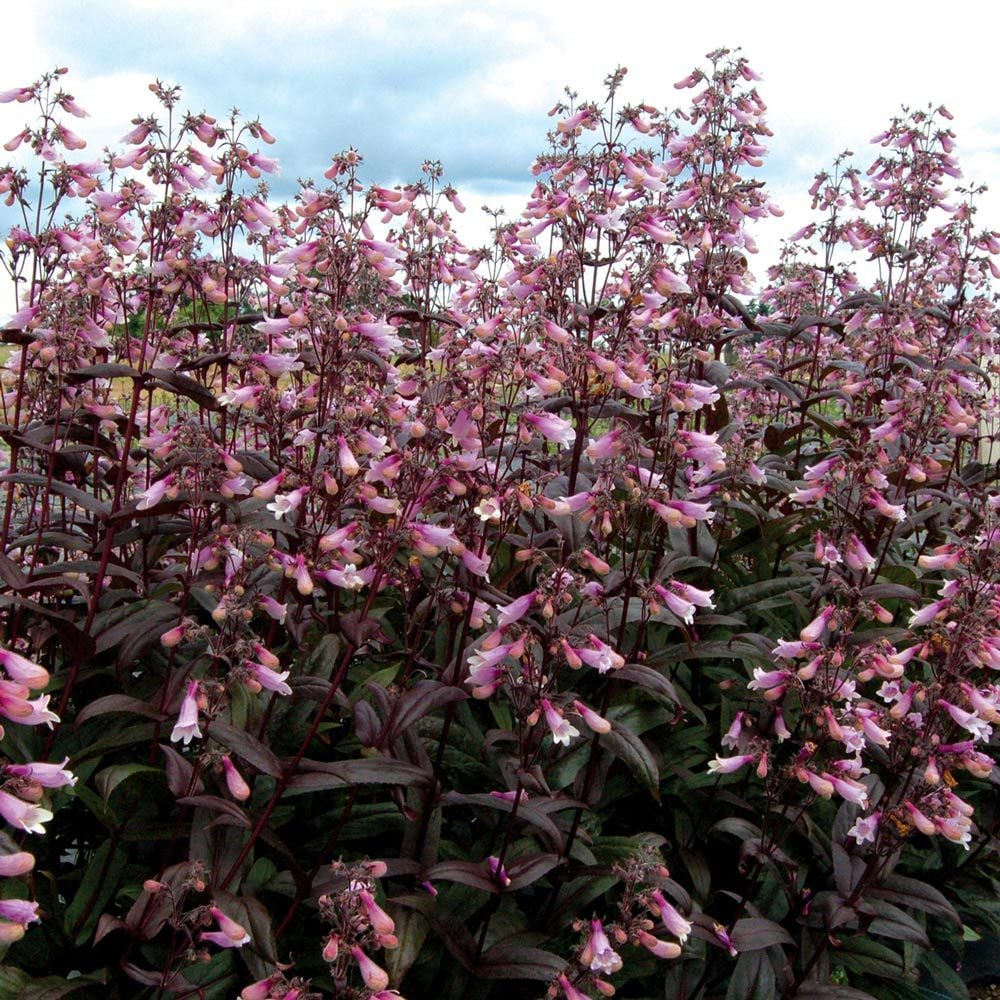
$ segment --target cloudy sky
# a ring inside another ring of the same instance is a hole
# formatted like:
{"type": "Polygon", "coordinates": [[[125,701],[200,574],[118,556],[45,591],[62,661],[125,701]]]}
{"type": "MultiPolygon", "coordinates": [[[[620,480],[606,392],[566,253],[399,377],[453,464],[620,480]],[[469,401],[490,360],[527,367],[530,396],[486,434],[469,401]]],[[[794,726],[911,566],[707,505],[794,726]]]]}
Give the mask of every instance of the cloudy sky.
{"type": "MultiPolygon", "coordinates": [[[[7,11],[0,90],[29,83],[57,64],[71,68],[65,86],[93,116],[79,127],[93,152],[121,137],[134,114],[154,109],[147,85],[154,78],[183,85],[183,107],[222,116],[234,105],[276,134],[283,173],[273,190],[279,199],[292,193],[296,177],[320,177],[332,154],[353,145],[366,155],[367,179],[385,183],[415,179],[423,159],[438,159],[470,208],[488,201],[518,213],[531,186],[528,169],[552,121],[545,116],[568,84],[584,98],[600,98],[603,78],[618,65],[629,67],[624,100],[672,107],[690,95],[671,86],[718,46],[740,47],[764,79],[759,85],[775,135],[765,174],[774,197],[788,212],[774,231],[758,235],[764,252],[804,222],[811,176],[845,148],[854,149],[864,167],[874,158],[866,143],[904,103],[914,107],[943,103],[952,111],[966,180],[994,182],[998,189],[983,202],[981,221],[1000,229],[1000,104],[997,100],[995,30],[986,3],[957,0],[933,4],[842,1],[837,4],[714,1],[706,4],[594,2],[395,0],[250,0],[212,5],[199,0],[91,0],[73,5],[56,0],[24,0],[7,11]]],[[[0,105],[0,137],[22,129],[26,105],[0,105]]],[[[466,219],[462,231],[486,226],[466,219]]]]}

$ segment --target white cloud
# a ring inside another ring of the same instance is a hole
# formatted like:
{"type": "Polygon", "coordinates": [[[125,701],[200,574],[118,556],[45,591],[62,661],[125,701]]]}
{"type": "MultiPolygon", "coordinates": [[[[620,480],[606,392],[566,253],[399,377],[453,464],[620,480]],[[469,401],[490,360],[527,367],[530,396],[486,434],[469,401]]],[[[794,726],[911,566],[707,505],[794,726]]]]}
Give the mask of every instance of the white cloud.
{"type": "MultiPolygon", "coordinates": [[[[722,43],[738,44],[765,79],[757,86],[769,105],[772,153],[763,173],[787,215],[755,229],[761,252],[753,263],[758,275],[772,259],[780,238],[807,222],[805,188],[846,147],[864,168],[876,154],[866,143],[903,104],[945,103],[954,114],[966,179],[991,182],[1000,167],[1000,117],[995,102],[993,40],[988,7],[972,0],[953,0],[944,8],[917,0],[904,7],[858,0],[805,11],[801,3],[771,0],[752,8],[736,0],[714,0],[710,10],[673,4],[592,6],[575,2],[388,0],[374,6],[364,0],[283,0],[278,17],[272,0],[206,5],[200,0],[97,0],[74,9],[54,0],[13,5],[5,21],[11,39],[0,74],[0,89],[25,83],[59,63],[71,67],[65,84],[94,116],[76,129],[91,141],[85,157],[118,140],[137,112],[148,113],[155,104],[145,85],[156,75],[185,85],[182,106],[222,115],[235,103],[279,135],[275,151],[285,167],[274,194],[291,193],[297,174],[319,176],[333,152],[354,145],[365,153],[369,179],[385,183],[416,178],[423,158],[441,159],[471,211],[456,224],[469,226],[475,206],[488,197],[517,214],[532,185],[528,170],[552,123],[546,114],[568,84],[586,98],[601,98],[603,78],[619,64],[630,67],[621,96],[667,108],[686,102],[691,93],[674,91],[673,83],[722,43]]],[[[0,105],[0,138],[23,128],[25,105],[0,105]]],[[[1000,192],[982,198],[979,219],[1000,225],[1000,192]]]]}

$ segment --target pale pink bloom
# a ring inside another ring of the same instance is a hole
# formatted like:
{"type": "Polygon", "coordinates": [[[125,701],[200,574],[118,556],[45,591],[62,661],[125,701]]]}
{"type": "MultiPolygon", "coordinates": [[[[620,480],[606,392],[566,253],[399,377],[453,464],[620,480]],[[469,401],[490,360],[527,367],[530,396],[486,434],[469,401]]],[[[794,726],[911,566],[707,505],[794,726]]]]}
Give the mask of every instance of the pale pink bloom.
{"type": "Polygon", "coordinates": [[[708,767],[709,771],[716,774],[726,774],[733,773],[750,763],[755,759],[754,754],[742,754],[727,758],[723,758],[717,755],[715,759],[709,762],[708,767]]]}
{"type": "Polygon", "coordinates": [[[352,329],[366,337],[377,351],[384,353],[391,353],[400,351],[404,346],[403,341],[399,338],[397,329],[390,324],[382,322],[364,322],[355,324],[352,329]]]}
{"type": "Polygon", "coordinates": [[[551,704],[548,700],[543,698],[541,703],[554,743],[568,746],[572,738],[580,735],[578,730],[569,723],[558,709],[551,704]]]}
{"type": "Polygon", "coordinates": [[[287,494],[279,494],[275,496],[272,502],[266,505],[266,509],[270,510],[274,515],[275,519],[279,520],[287,514],[297,509],[310,489],[307,485],[294,490],[287,494]]]}
{"type": "Polygon", "coordinates": [[[25,934],[25,929],[23,925],[7,922],[0,921],[0,944],[12,944],[22,939],[25,934]]]}
{"type": "Polygon", "coordinates": [[[580,659],[603,674],[613,669],[619,669],[625,665],[624,658],[595,635],[591,634],[587,638],[592,648],[575,648],[575,652],[580,659]]]}
{"type": "Polygon", "coordinates": [[[564,974],[560,974],[558,978],[559,985],[563,992],[565,1000],[589,1000],[589,998],[575,987],[564,974]]]}
{"type": "Polygon", "coordinates": [[[573,706],[580,715],[584,722],[593,732],[601,734],[610,732],[612,728],[611,722],[591,709],[582,702],[578,700],[573,700],[573,706]]]}
{"type": "Polygon", "coordinates": [[[241,1000],[269,1000],[272,994],[272,987],[280,981],[281,977],[281,973],[275,973],[266,978],[249,985],[242,990],[239,996],[241,1000]]]}
{"type": "Polygon", "coordinates": [[[976,741],[988,741],[992,735],[992,727],[976,713],[966,711],[943,699],[938,699],[938,705],[943,706],[956,724],[960,726],[970,733],[976,741]]]}
{"type": "Polygon", "coordinates": [[[219,924],[219,931],[201,932],[200,940],[211,942],[222,948],[239,948],[251,940],[250,936],[242,926],[222,912],[218,907],[212,906],[209,911],[219,924]]]}
{"type": "Polygon", "coordinates": [[[855,570],[871,572],[877,567],[877,561],[869,552],[857,535],[852,533],[849,538],[844,550],[844,559],[848,566],[855,570]]]}
{"type": "Polygon", "coordinates": [[[50,700],[50,695],[44,695],[26,703],[30,710],[29,714],[16,720],[25,725],[37,725],[44,724],[50,729],[60,720],[59,716],[47,708],[50,700]]]}
{"type": "Polygon", "coordinates": [[[780,743],[792,736],[791,732],[788,728],[784,720],[782,709],[778,706],[775,710],[774,724],[774,731],[778,739],[780,743]]]}
{"type": "Polygon", "coordinates": [[[253,489],[252,495],[258,499],[271,500],[277,493],[278,488],[286,477],[286,473],[283,471],[277,474],[273,477],[261,483],[253,489]]]}
{"type": "Polygon", "coordinates": [[[602,972],[611,975],[620,970],[622,966],[622,960],[619,954],[613,950],[600,920],[595,918],[591,920],[591,931],[583,950],[580,955],[580,962],[592,971],[602,972]]]}
{"type": "Polygon", "coordinates": [[[403,457],[398,454],[390,454],[390,455],[370,466],[364,477],[366,483],[375,483],[389,487],[399,478],[403,468],[403,457]]]}
{"type": "Polygon", "coordinates": [[[72,773],[65,769],[69,761],[68,757],[60,764],[55,764],[35,762],[24,764],[10,764],[5,767],[6,772],[24,778],[28,778],[42,787],[51,788],[57,788],[76,785],[77,779],[72,773]]]}
{"type": "Polygon", "coordinates": [[[862,783],[845,777],[832,774],[825,771],[822,776],[832,784],[836,793],[846,800],[857,804],[864,808],[868,803],[868,793],[866,788],[862,783]]]}
{"type": "Polygon", "coordinates": [[[662,295],[679,294],[689,294],[693,291],[690,286],[682,277],[665,267],[661,267],[653,274],[653,283],[656,291],[662,295]]]}
{"type": "Polygon", "coordinates": [[[917,830],[926,835],[933,836],[937,831],[935,823],[929,818],[911,802],[905,801],[904,805],[908,812],[913,823],[917,830]]]}
{"type": "Polygon", "coordinates": [[[718,437],[717,433],[705,434],[693,431],[682,431],[678,434],[688,445],[683,452],[684,456],[706,464],[714,471],[722,471],[725,467],[725,452],[717,442],[718,437]]]}
{"type": "Polygon", "coordinates": [[[321,571],[317,571],[315,575],[346,591],[357,591],[364,588],[374,577],[375,567],[370,567],[365,570],[359,571],[354,564],[348,563],[340,567],[335,567],[321,571]]]}
{"type": "Polygon", "coordinates": [[[488,573],[490,562],[489,557],[481,556],[477,555],[469,549],[463,549],[460,555],[460,557],[466,569],[474,575],[488,580],[488,573]]]}
{"type": "Polygon", "coordinates": [[[227,787],[231,795],[239,801],[244,801],[250,797],[251,791],[248,785],[228,755],[224,755],[221,759],[224,771],[227,787]]]}
{"type": "Polygon", "coordinates": [[[303,596],[307,596],[313,592],[314,588],[314,584],[304,557],[300,552],[296,557],[294,562],[291,567],[286,568],[286,575],[294,578],[296,582],[296,590],[303,596]]]}
{"type": "Polygon", "coordinates": [[[952,549],[950,545],[937,547],[934,555],[922,555],[916,560],[921,569],[933,570],[944,569],[950,570],[956,568],[961,560],[961,552],[952,549]]]}
{"type": "Polygon", "coordinates": [[[745,714],[743,709],[737,711],[736,715],[726,733],[721,740],[721,744],[725,747],[732,749],[738,746],[743,727],[743,721],[745,714]]]}
{"type": "Polygon", "coordinates": [[[543,320],[543,326],[546,336],[556,344],[561,345],[566,343],[570,340],[572,336],[568,331],[549,320],[543,320]]]}
{"type": "Polygon", "coordinates": [[[391,497],[373,496],[371,497],[363,496],[362,499],[367,506],[378,513],[388,516],[398,514],[400,510],[400,505],[398,499],[391,497]]]}
{"type": "Polygon", "coordinates": [[[804,642],[812,643],[818,640],[822,636],[826,629],[829,620],[836,608],[831,605],[826,607],[807,625],[800,632],[800,639],[804,642]]]}
{"type": "Polygon", "coordinates": [[[283,625],[287,614],[287,604],[280,603],[273,598],[268,596],[261,596],[258,603],[268,616],[283,625]]]}
{"type": "Polygon", "coordinates": [[[171,474],[152,484],[150,487],[140,494],[140,498],[136,506],[136,510],[146,510],[156,506],[168,493],[173,485],[176,477],[171,474]]]}
{"type": "Polygon", "coordinates": [[[545,413],[525,413],[522,419],[548,440],[558,444],[563,448],[568,448],[572,446],[576,437],[576,433],[572,424],[568,421],[553,414],[545,413]]]}
{"type": "Polygon", "coordinates": [[[899,522],[905,520],[906,516],[905,507],[901,505],[895,505],[891,504],[876,490],[871,490],[868,495],[869,502],[873,508],[886,518],[899,522]]]}
{"type": "Polygon", "coordinates": [[[257,398],[263,390],[263,385],[249,385],[229,388],[218,396],[218,402],[224,406],[237,408],[243,407],[254,409],[257,404],[257,398]]]}
{"type": "Polygon", "coordinates": [[[948,599],[944,599],[935,602],[913,613],[908,624],[911,629],[923,626],[933,621],[948,607],[950,603],[948,599]]]}
{"type": "Polygon", "coordinates": [[[767,691],[787,684],[792,675],[788,670],[783,669],[770,671],[766,671],[761,667],[755,667],[752,680],[748,685],[749,690],[756,690],[767,691]]]}
{"type": "Polygon", "coordinates": [[[452,553],[461,552],[462,544],[455,535],[455,528],[446,528],[436,524],[413,523],[409,526],[413,534],[413,540],[414,548],[422,555],[430,557],[436,556],[443,548],[452,553]]]}
{"type": "Polygon", "coordinates": [[[981,690],[963,682],[960,686],[968,699],[973,711],[987,722],[993,724],[1000,723],[1000,710],[998,710],[998,689],[994,687],[983,689],[988,693],[984,694],[981,690]]]}
{"type": "Polygon", "coordinates": [[[285,682],[290,672],[286,671],[279,673],[262,664],[251,661],[247,661],[245,665],[252,670],[256,681],[265,689],[284,696],[291,695],[292,691],[289,685],[285,682]]]}
{"type": "Polygon", "coordinates": [[[517,622],[529,612],[535,599],[537,591],[533,591],[516,599],[507,605],[497,605],[496,609],[500,614],[497,625],[502,628],[517,622]]]}
{"type": "Polygon", "coordinates": [[[771,654],[773,659],[794,659],[802,656],[807,653],[814,652],[821,648],[819,642],[802,640],[798,641],[791,641],[779,639],[774,649],[771,654]]]}
{"type": "Polygon", "coordinates": [[[198,701],[199,687],[197,681],[192,680],[188,683],[185,696],[182,702],[177,721],[171,733],[171,742],[182,741],[185,745],[189,744],[193,738],[201,738],[202,734],[199,727],[197,699],[198,701]]]}
{"type": "Polygon", "coordinates": [[[482,522],[497,523],[501,520],[502,510],[499,502],[494,498],[483,498],[474,510],[482,522]]]}
{"type": "Polygon", "coordinates": [[[697,521],[712,522],[715,515],[708,504],[701,504],[689,501],[671,500],[661,503],[647,498],[647,503],[661,519],[669,525],[689,528],[694,527],[697,521]]]}
{"type": "Polygon", "coordinates": [[[219,491],[223,497],[230,499],[240,496],[247,496],[250,492],[249,481],[246,476],[240,474],[225,480],[220,484],[219,491]]]}
{"type": "Polygon", "coordinates": [[[620,429],[613,429],[596,439],[590,438],[584,454],[592,461],[614,457],[620,454],[623,446],[621,442],[622,433],[620,429]]]}
{"type": "Polygon", "coordinates": [[[869,816],[858,818],[852,828],[848,830],[848,836],[852,836],[857,844],[868,842],[874,843],[879,824],[880,812],[875,812],[869,816]]]}
{"type": "Polygon", "coordinates": [[[363,889],[358,891],[358,896],[370,924],[377,934],[384,935],[390,935],[394,933],[394,923],[390,916],[376,903],[374,896],[368,891],[363,889]]]}
{"type": "Polygon", "coordinates": [[[804,767],[800,766],[796,768],[796,775],[801,782],[808,783],[815,794],[827,799],[831,798],[835,790],[833,783],[829,780],[804,767]]]}
{"type": "Polygon", "coordinates": [[[26,832],[44,834],[45,830],[43,824],[50,821],[53,817],[52,811],[27,803],[5,791],[0,790],[0,815],[13,826],[26,832]]]}
{"type": "Polygon", "coordinates": [[[667,959],[675,959],[681,955],[682,949],[679,944],[662,940],[655,937],[647,931],[641,929],[638,934],[638,942],[658,958],[667,959]]]}
{"type": "Polygon", "coordinates": [[[35,94],[35,88],[31,87],[19,87],[0,92],[0,103],[9,103],[13,101],[20,103],[25,103],[31,99],[35,94]]]}
{"type": "Polygon", "coordinates": [[[651,893],[652,902],[649,907],[654,913],[658,914],[668,932],[676,936],[682,945],[686,942],[692,928],[691,923],[682,916],[670,902],[666,899],[661,890],[657,889],[651,893]]]}
{"type": "Polygon", "coordinates": [[[35,859],[33,855],[27,852],[17,852],[0,856],[0,877],[16,877],[31,871],[35,865],[35,859]]]}
{"type": "Polygon", "coordinates": [[[372,990],[383,990],[388,987],[389,981],[388,974],[371,960],[360,947],[355,945],[351,947],[351,953],[358,965],[364,985],[372,990]]]}
{"type": "Polygon", "coordinates": [[[827,494],[829,487],[826,485],[819,486],[805,489],[798,488],[789,494],[789,498],[792,502],[799,503],[810,503],[823,497],[827,494]]]}
{"type": "Polygon", "coordinates": [[[271,376],[278,378],[291,372],[303,370],[304,364],[296,358],[284,355],[266,354],[258,353],[251,355],[251,359],[264,367],[271,376]]]}
{"type": "Polygon", "coordinates": [[[871,711],[858,709],[856,713],[861,723],[863,733],[866,739],[874,745],[887,747],[889,744],[890,731],[883,729],[877,725],[873,719],[871,711]]]}
{"type": "Polygon", "coordinates": [[[689,624],[693,623],[695,606],[692,602],[686,600],[678,594],[656,583],[654,589],[664,602],[669,610],[684,622],[689,624]]]}
{"type": "Polygon", "coordinates": [[[37,913],[38,903],[31,901],[11,898],[0,900],[0,918],[25,926],[40,920],[37,913]]]}
{"type": "Polygon", "coordinates": [[[41,689],[45,687],[50,679],[48,671],[12,650],[0,649],[0,665],[15,682],[31,689],[41,689]]]}
{"type": "Polygon", "coordinates": [[[322,954],[323,959],[328,962],[333,962],[337,960],[340,950],[340,939],[337,934],[331,933],[328,937],[323,949],[322,954]]]}
{"type": "Polygon", "coordinates": [[[166,648],[174,648],[183,640],[186,633],[186,628],[183,623],[172,628],[161,634],[160,639],[160,643],[166,648]]]}

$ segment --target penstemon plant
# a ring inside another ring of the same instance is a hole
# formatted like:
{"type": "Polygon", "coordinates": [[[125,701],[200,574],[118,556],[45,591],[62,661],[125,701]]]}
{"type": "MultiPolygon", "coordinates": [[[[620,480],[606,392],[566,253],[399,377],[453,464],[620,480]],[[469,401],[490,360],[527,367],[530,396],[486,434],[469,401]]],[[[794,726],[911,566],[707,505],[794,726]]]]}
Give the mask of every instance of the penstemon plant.
{"type": "Polygon", "coordinates": [[[30,147],[36,166],[0,170],[0,192],[17,215],[3,258],[17,299],[4,331],[0,553],[0,711],[9,722],[0,743],[0,945],[8,949],[0,980],[9,995],[280,998],[503,997],[917,997],[930,987],[967,995],[957,964],[968,940],[997,930],[992,728],[1000,719],[1000,543],[994,293],[1000,234],[975,226],[977,188],[961,187],[947,110],[907,111],[874,140],[880,154],[866,172],[845,152],[811,189],[815,219],[792,236],[759,287],[751,269],[754,220],[781,215],[758,178],[770,134],[756,74],[739,54],[719,49],[676,87],[693,93],[683,111],[622,103],[624,69],[609,75],[602,102],[559,101],[525,211],[512,223],[498,215],[489,246],[465,246],[455,225],[464,205],[433,160],[412,185],[368,185],[353,147],[279,205],[264,180],[280,167],[258,147],[275,141],[260,121],[181,113],[179,88],[153,83],[161,114],[134,120],[120,151],[76,163],[83,141],[63,121],[84,115],[57,71],[0,96],[39,113],[5,148],[30,147]]]}

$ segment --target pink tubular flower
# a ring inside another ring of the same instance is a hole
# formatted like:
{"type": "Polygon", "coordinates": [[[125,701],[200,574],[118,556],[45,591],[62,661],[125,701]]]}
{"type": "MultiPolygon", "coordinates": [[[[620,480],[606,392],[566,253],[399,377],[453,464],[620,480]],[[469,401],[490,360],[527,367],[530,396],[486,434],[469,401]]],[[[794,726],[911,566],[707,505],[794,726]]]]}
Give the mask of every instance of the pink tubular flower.
{"type": "Polygon", "coordinates": [[[284,624],[287,613],[287,604],[280,603],[273,598],[267,595],[260,597],[259,602],[260,606],[268,616],[280,624],[284,624]]]}
{"type": "Polygon", "coordinates": [[[582,702],[578,700],[573,700],[573,706],[580,715],[584,722],[592,732],[603,734],[611,731],[612,727],[611,722],[591,709],[582,702]]]}
{"type": "Polygon", "coordinates": [[[262,664],[251,661],[247,661],[245,665],[252,670],[256,681],[265,689],[284,696],[291,695],[292,689],[285,681],[289,675],[289,671],[278,673],[262,664]]]}
{"type": "Polygon", "coordinates": [[[733,773],[750,763],[756,758],[753,754],[742,754],[727,758],[723,758],[718,756],[708,764],[709,771],[716,774],[726,774],[733,773]]]}
{"type": "Polygon", "coordinates": [[[591,931],[580,958],[581,963],[592,971],[602,972],[610,975],[620,970],[622,966],[622,959],[611,947],[609,940],[599,919],[591,919],[591,931]]]}
{"type": "Polygon", "coordinates": [[[351,953],[358,965],[364,984],[371,990],[383,990],[387,988],[389,983],[389,978],[387,973],[370,959],[360,947],[355,945],[351,947],[351,953]]]}
{"type": "Polygon", "coordinates": [[[879,823],[880,813],[876,812],[866,817],[859,817],[848,833],[855,841],[859,845],[866,842],[870,842],[874,843],[879,823]]]}
{"type": "Polygon", "coordinates": [[[48,788],[57,788],[76,785],[77,778],[72,773],[65,769],[69,761],[68,757],[60,764],[43,763],[35,762],[24,764],[12,764],[5,767],[6,772],[20,777],[27,778],[39,785],[48,788]]]}
{"type": "Polygon", "coordinates": [[[242,990],[239,996],[241,1000],[268,1000],[272,994],[272,987],[278,984],[281,980],[281,974],[277,972],[264,979],[255,982],[249,985],[242,990]]]}
{"type": "Polygon", "coordinates": [[[161,502],[171,489],[175,480],[175,476],[171,474],[154,483],[146,490],[140,494],[140,498],[136,505],[136,510],[146,510],[154,507],[161,502]]]}
{"type": "Polygon", "coordinates": [[[35,859],[33,855],[27,852],[16,852],[8,855],[0,855],[0,877],[16,877],[27,873],[34,869],[35,859]]]}
{"type": "Polygon", "coordinates": [[[814,619],[800,631],[800,639],[804,642],[812,643],[820,639],[825,631],[830,618],[833,614],[835,610],[835,606],[829,605],[821,610],[818,616],[814,619]]]}
{"type": "Polygon", "coordinates": [[[650,894],[652,902],[648,905],[653,913],[658,914],[666,929],[677,938],[682,946],[686,941],[692,929],[691,923],[682,916],[670,902],[666,899],[661,890],[657,889],[650,894]]]}
{"type": "Polygon", "coordinates": [[[988,741],[992,735],[992,727],[975,712],[969,712],[943,699],[938,699],[937,705],[944,707],[954,722],[972,734],[974,741],[988,741]]]}
{"type": "Polygon", "coordinates": [[[358,891],[358,896],[370,924],[378,935],[392,935],[395,929],[394,921],[377,903],[372,893],[367,890],[363,889],[358,891]]]}
{"type": "Polygon", "coordinates": [[[309,491],[309,487],[301,487],[286,494],[277,494],[272,501],[266,505],[266,509],[271,510],[276,520],[280,520],[284,515],[297,509],[305,496],[309,491]]]}
{"type": "Polygon", "coordinates": [[[43,824],[51,820],[53,815],[49,810],[27,803],[6,791],[0,790],[0,815],[13,826],[26,832],[44,834],[45,830],[43,824]]]}
{"type": "Polygon", "coordinates": [[[222,948],[240,948],[252,939],[244,928],[214,905],[208,910],[219,925],[219,931],[201,932],[200,939],[211,942],[222,948]]]}
{"type": "Polygon", "coordinates": [[[731,956],[736,957],[738,954],[738,950],[735,946],[726,930],[722,925],[715,923],[713,926],[713,932],[718,940],[729,952],[731,956]]]}
{"type": "Polygon", "coordinates": [[[250,797],[251,791],[248,785],[228,755],[224,755],[221,760],[224,770],[227,787],[231,795],[239,801],[245,801],[250,797]]]}
{"type": "Polygon", "coordinates": [[[12,921],[25,927],[30,924],[40,920],[37,913],[38,903],[30,901],[17,899],[5,899],[0,901],[0,919],[12,921]]]}
{"type": "Polygon", "coordinates": [[[499,612],[498,627],[503,628],[516,622],[526,615],[531,608],[536,597],[537,591],[530,592],[506,605],[497,605],[495,609],[499,612]]]}
{"type": "Polygon", "coordinates": [[[681,955],[682,949],[679,944],[662,940],[655,937],[647,931],[641,929],[638,935],[638,942],[655,956],[664,959],[675,959],[681,955]]]}
{"type": "Polygon", "coordinates": [[[917,628],[925,625],[931,622],[943,611],[949,606],[950,602],[948,599],[942,599],[924,607],[914,612],[911,616],[909,623],[910,628],[917,628]]]}
{"type": "Polygon", "coordinates": [[[543,698],[541,703],[554,743],[568,746],[573,737],[579,736],[579,731],[566,720],[562,713],[547,700],[543,698]]]}
{"type": "Polygon", "coordinates": [[[183,741],[184,745],[189,744],[193,738],[201,738],[202,734],[199,727],[198,710],[197,702],[199,691],[198,681],[192,680],[188,683],[185,696],[182,702],[177,721],[171,733],[171,742],[183,741]]]}
{"type": "Polygon", "coordinates": [[[574,986],[564,974],[559,974],[558,981],[566,1000],[589,1000],[589,998],[574,986]]]}
{"type": "Polygon", "coordinates": [[[608,645],[591,633],[588,637],[592,649],[578,648],[574,650],[580,659],[603,674],[613,669],[619,669],[625,665],[625,660],[608,645]]]}
{"type": "Polygon", "coordinates": [[[576,433],[571,423],[553,414],[545,413],[525,413],[522,419],[548,440],[558,444],[563,448],[568,448],[572,446],[576,437],[576,433]]]}
{"type": "Polygon", "coordinates": [[[337,934],[331,933],[328,937],[322,951],[322,956],[325,961],[330,962],[336,961],[339,955],[340,945],[340,939],[337,934]]]}
{"type": "Polygon", "coordinates": [[[19,684],[31,689],[42,689],[49,683],[49,673],[45,669],[13,651],[0,648],[0,664],[10,678],[19,684]]]}

